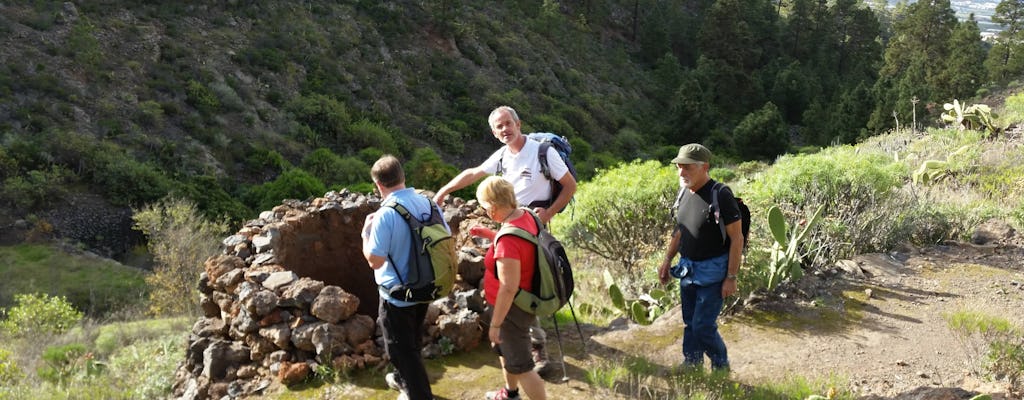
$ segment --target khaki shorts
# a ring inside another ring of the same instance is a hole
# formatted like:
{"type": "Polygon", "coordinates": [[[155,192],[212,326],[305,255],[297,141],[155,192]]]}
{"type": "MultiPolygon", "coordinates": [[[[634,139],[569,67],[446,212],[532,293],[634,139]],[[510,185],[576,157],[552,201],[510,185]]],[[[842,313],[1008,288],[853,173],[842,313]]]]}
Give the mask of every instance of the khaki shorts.
{"type": "Polygon", "coordinates": [[[516,375],[532,371],[534,366],[531,350],[531,340],[529,334],[529,329],[536,319],[535,315],[526,312],[513,304],[501,325],[500,331],[501,343],[496,347],[492,346],[496,353],[504,358],[504,368],[508,373],[516,375]]]}

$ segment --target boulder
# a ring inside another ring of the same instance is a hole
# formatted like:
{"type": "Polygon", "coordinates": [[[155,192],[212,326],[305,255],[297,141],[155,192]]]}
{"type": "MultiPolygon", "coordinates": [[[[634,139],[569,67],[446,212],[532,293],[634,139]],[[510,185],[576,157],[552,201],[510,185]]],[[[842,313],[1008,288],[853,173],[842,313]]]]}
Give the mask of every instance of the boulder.
{"type": "Polygon", "coordinates": [[[310,306],[310,313],[314,316],[329,323],[335,324],[339,322],[347,319],[355,313],[359,306],[360,301],[358,297],[346,292],[340,286],[325,286],[310,306]]]}

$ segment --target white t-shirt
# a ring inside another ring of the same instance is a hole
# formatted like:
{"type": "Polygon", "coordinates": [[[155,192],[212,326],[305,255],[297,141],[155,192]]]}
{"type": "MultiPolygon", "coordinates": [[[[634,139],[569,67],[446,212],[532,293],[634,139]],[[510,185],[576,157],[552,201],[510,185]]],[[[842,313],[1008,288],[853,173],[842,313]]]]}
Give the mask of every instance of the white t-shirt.
{"type": "MultiPolygon", "coordinates": [[[[528,138],[519,154],[514,154],[504,146],[494,153],[478,167],[490,174],[498,174],[499,158],[501,158],[501,166],[504,170],[501,176],[513,185],[518,203],[523,206],[539,200],[551,200],[551,184],[543,175],[538,155],[540,147],[540,142],[528,138]]],[[[552,145],[548,147],[547,161],[552,179],[559,180],[568,172],[568,168],[552,145]]]]}

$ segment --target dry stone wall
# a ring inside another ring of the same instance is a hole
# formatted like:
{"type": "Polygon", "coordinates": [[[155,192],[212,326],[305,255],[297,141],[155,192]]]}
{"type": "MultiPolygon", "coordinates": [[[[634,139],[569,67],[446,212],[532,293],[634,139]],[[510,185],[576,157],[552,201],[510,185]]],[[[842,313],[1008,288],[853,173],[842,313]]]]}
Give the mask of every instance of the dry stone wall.
{"type": "MultiPolygon", "coordinates": [[[[222,253],[207,258],[198,284],[202,314],[190,332],[186,356],[175,374],[174,397],[178,399],[227,399],[257,394],[274,384],[290,385],[309,379],[318,367],[327,366],[342,371],[378,366],[387,361],[376,319],[379,300],[372,272],[362,255],[360,232],[365,217],[380,208],[380,198],[342,191],[309,201],[287,200],[272,210],[264,212],[222,241],[222,253]]],[[[485,339],[480,316],[485,306],[479,288],[483,273],[483,256],[488,243],[463,235],[472,224],[485,223],[475,203],[455,199],[445,208],[445,215],[460,249],[459,279],[451,296],[431,303],[425,323],[424,357],[437,357],[449,352],[474,349],[485,339]]]]}

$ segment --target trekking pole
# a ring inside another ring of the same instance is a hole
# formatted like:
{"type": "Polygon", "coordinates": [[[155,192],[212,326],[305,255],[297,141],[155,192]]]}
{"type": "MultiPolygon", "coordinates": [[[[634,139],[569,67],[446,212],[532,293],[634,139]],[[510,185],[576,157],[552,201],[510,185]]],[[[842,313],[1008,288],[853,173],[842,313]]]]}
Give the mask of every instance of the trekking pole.
{"type": "Polygon", "coordinates": [[[556,315],[552,313],[552,319],[554,326],[558,343],[560,355],[560,362],[562,366],[563,376],[560,381],[560,382],[564,383],[569,381],[566,370],[564,355],[564,350],[560,333],[558,326],[556,315]]]}
{"type": "Polygon", "coordinates": [[[586,355],[587,351],[586,348],[587,340],[584,336],[581,329],[576,316],[572,302],[568,300],[568,303],[573,320],[576,327],[581,340],[581,343],[583,347],[583,351],[586,355]]]}

